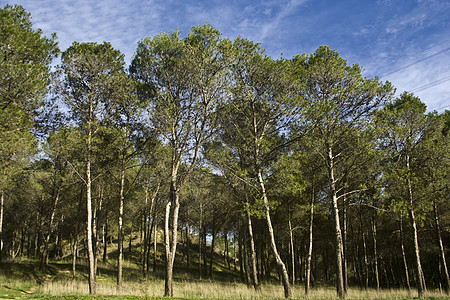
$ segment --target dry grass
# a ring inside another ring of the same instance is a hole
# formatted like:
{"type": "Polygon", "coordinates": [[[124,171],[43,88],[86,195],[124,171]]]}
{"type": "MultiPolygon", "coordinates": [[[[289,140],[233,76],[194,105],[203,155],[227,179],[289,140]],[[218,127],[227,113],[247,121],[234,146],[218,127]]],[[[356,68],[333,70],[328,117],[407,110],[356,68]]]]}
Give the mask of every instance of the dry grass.
{"type": "MultiPolygon", "coordinates": [[[[174,285],[174,297],[178,298],[193,299],[283,299],[283,289],[281,285],[263,285],[259,293],[247,288],[246,285],[239,283],[221,283],[204,281],[202,282],[189,282],[176,282],[174,285]]],[[[161,297],[164,293],[164,282],[160,280],[149,280],[138,282],[125,282],[120,293],[116,290],[114,283],[97,281],[97,294],[104,295],[127,295],[151,297],[161,297]]],[[[88,288],[87,281],[53,281],[44,283],[39,290],[41,294],[54,296],[63,295],[84,295],[88,294],[88,288]]],[[[348,291],[346,299],[406,299],[416,297],[416,293],[405,290],[383,290],[379,292],[375,290],[366,290],[352,289],[348,291]]],[[[327,288],[313,289],[308,297],[305,297],[303,287],[298,285],[293,290],[293,299],[337,299],[335,290],[332,288],[327,288]]],[[[430,291],[426,294],[426,298],[439,299],[448,299],[444,293],[430,291]]]]}

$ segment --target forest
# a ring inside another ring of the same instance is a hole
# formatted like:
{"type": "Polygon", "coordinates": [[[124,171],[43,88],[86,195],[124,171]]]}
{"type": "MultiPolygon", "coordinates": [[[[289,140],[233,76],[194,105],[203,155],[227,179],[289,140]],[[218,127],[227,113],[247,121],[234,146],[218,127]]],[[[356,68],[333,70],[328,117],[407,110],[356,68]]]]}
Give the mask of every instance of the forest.
{"type": "Polygon", "coordinates": [[[159,267],[163,270],[164,296],[173,297],[181,267],[188,269],[197,280],[221,280],[220,272],[228,272],[234,282],[240,282],[257,291],[270,281],[283,287],[282,297],[293,298],[292,287],[302,285],[306,296],[317,287],[332,286],[338,298],[345,298],[348,288],[373,289],[408,289],[421,299],[430,290],[439,290],[448,295],[450,282],[447,261],[450,245],[450,112],[427,112],[426,105],[411,92],[398,93],[390,82],[365,77],[363,68],[357,64],[351,65],[329,46],[321,46],[313,53],[275,59],[267,55],[259,44],[241,37],[230,41],[209,24],[193,27],[185,37],[176,31],[145,37],[138,43],[130,65],[126,65],[124,55],[109,43],[74,42],[64,51],[59,49],[56,33],[47,38],[41,30],[32,28],[31,15],[22,7],[6,5],[0,12],[0,267],[7,261],[36,260],[42,268],[53,261],[69,261],[74,279],[84,263],[90,294],[97,294],[98,265],[111,261],[119,292],[129,263],[135,263],[143,279],[152,278],[159,267]]]}

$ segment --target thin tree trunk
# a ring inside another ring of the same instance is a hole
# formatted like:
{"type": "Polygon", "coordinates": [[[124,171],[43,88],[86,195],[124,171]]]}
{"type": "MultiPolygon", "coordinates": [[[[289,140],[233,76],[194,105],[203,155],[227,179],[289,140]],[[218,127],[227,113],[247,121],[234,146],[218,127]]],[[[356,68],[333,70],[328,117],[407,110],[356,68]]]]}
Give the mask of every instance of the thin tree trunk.
{"type": "Polygon", "coordinates": [[[212,279],[213,275],[213,269],[214,251],[216,239],[215,225],[214,223],[216,222],[213,222],[212,235],[211,245],[210,252],[210,256],[209,273],[209,279],[212,279]]]}
{"type": "Polygon", "coordinates": [[[400,233],[401,245],[402,255],[405,273],[405,278],[407,287],[409,292],[411,289],[410,283],[408,266],[407,264],[405,251],[404,244],[403,224],[403,212],[400,212],[400,233]]]}
{"type": "Polygon", "coordinates": [[[146,278],[148,269],[148,257],[149,259],[148,253],[150,252],[148,248],[148,240],[151,239],[148,235],[149,231],[148,228],[150,227],[149,212],[147,211],[148,199],[148,187],[145,187],[144,191],[145,195],[145,199],[144,200],[145,203],[143,211],[143,246],[142,263],[142,267],[143,277],[146,278]]]}
{"type": "Polygon", "coordinates": [[[41,265],[41,269],[44,265],[46,266],[48,265],[49,255],[49,245],[50,235],[52,230],[54,217],[55,215],[56,209],[59,199],[60,194],[60,190],[58,187],[56,193],[51,210],[51,213],[47,230],[44,242],[44,251],[42,256],[41,265]]]}
{"type": "Polygon", "coordinates": [[[436,201],[433,201],[434,207],[434,218],[437,236],[439,245],[440,255],[439,257],[441,262],[442,267],[441,274],[443,271],[444,275],[444,277],[445,283],[444,283],[447,296],[449,293],[450,287],[450,283],[449,274],[446,261],[444,247],[443,245],[441,231],[439,221],[439,212],[438,208],[437,203],[436,201]]]}
{"type": "Polygon", "coordinates": [[[291,220],[291,216],[289,212],[288,223],[289,228],[290,244],[291,259],[292,271],[292,285],[294,288],[295,282],[295,257],[293,233],[292,225],[291,220]]]}
{"type": "Polygon", "coordinates": [[[338,200],[336,186],[336,182],[335,175],[334,158],[331,145],[328,148],[328,164],[329,180],[332,196],[332,211],[334,219],[335,227],[335,235],[336,243],[335,247],[336,257],[336,283],[337,293],[338,297],[342,299],[345,297],[344,288],[343,272],[342,255],[343,251],[342,236],[339,218],[339,213],[338,200]]]}
{"type": "Polygon", "coordinates": [[[91,142],[92,134],[90,122],[89,121],[88,126],[87,150],[86,171],[86,186],[87,220],[87,225],[86,223],[87,231],[87,244],[89,267],[89,292],[91,295],[96,294],[96,288],[95,284],[96,282],[95,265],[95,261],[92,236],[93,238],[92,225],[93,217],[92,210],[91,185],[91,142]]]}
{"type": "Polygon", "coordinates": [[[347,293],[348,285],[348,264],[347,243],[347,204],[346,197],[343,197],[342,204],[342,214],[343,218],[342,223],[342,229],[343,251],[343,275],[344,293],[347,293]]]}
{"type": "Polygon", "coordinates": [[[78,238],[77,234],[74,234],[73,237],[73,243],[71,248],[72,252],[72,279],[75,280],[76,276],[76,265],[78,246],[78,238]]]}
{"type": "Polygon", "coordinates": [[[203,204],[201,200],[200,203],[200,210],[199,225],[198,244],[199,246],[198,261],[199,279],[202,279],[202,266],[203,240],[203,233],[202,235],[203,227],[203,204]]]}
{"type": "Polygon", "coordinates": [[[372,220],[372,229],[373,239],[373,243],[374,259],[373,257],[374,263],[374,269],[376,284],[376,288],[378,292],[380,288],[379,272],[378,263],[377,244],[377,230],[376,221],[373,217],[372,220]]]}
{"type": "Polygon", "coordinates": [[[153,273],[156,273],[156,269],[157,255],[157,213],[155,209],[154,220],[154,240],[153,244],[154,248],[153,255],[154,255],[153,264],[153,273]]]}
{"type": "MultiPolygon", "coordinates": [[[[252,281],[254,288],[256,291],[260,291],[260,287],[257,274],[256,253],[254,240],[252,223],[249,206],[247,205],[247,213],[248,229],[250,248],[250,261],[252,277],[252,281]]],[[[248,204],[248,198],[247,200],[247,204],[248,204]]]]}
{"type": "Polygon", "coordinates": [[[415,218],[414,205],[413,200],[412,185],[410,177],[410,158],[407,154],[407,167],[408,173],[407,178],[409,198],[409,212],[411,223],[413,234],[414,250],[415,254],[416,266],[416,278],[418,293],[418,298],[422,298],[424,291],[426,291],[426,286],[420,259],[420,253],[418,239],[417,227],[415,218]]]}
{"type": "Polygon", "coordinates": [[[4,191],[2,190],[0,190],[0,262],[2,261],[3,251],[3,224],[4,206],[4,191]]]}
{"type": "Polygon", "coordinates": [[[105,219],[105,223],[103,226],[103,236],[102,234],[103,240],[103,263],[106,263],[107,257],[108,257],[107,252],[107,246],[108,226],[108,217],[106,214],[105,219]]]}
{"type": "Polygon", "coordinates": [[[272,225],[270,214],[270,208],[269,203],[265,189],[265,187],[260,169],[258,169],[258,178],[262,193],[264,203],[266,220],[270,237],[272,250],[274,254],[275,259],[280,271],[282,279],[284,290],[284,294],[285,298],[292,298],[292,293],[288,275],[285,265],[280,256],[278,252],[275,240],[274,231],[272,225]]]}
{"type": "Polygon", "coordinates": [[[305,283],[305,293],[306,297],[309,294],[311,278],[311,262],[313,246],[313,230],[314,208],[314,203],[315,197],[314,184],[312,188],[312,193],[310,205],[310,210],[309,231],[309,240],[308,251],[306,261],[305,283]]]}
{"type": "Polygon", "coordinates": [[[180,204],[179,203],[179,193],[177,185],[177,170],[178,166],[172,166],[172,174],[170,192],[170,198],[166,206],[165,222],[165,226],[164,230],[165,234],[165,243],[166,263],[165,290],[164,297],[173,297],[173,266],[176,253],[177,242],[178,228],[178,216],[180,204]],[[170,244],[169,223],[171,208],[172,204],[174,205],[173,209],[172,226],[172,241],[170,244]]]}
{"type": "Polygon", "coordinates": [[[122,287],[123,267],[123,222],[124,200],[124,190],[125,176],[124,163],[122,160],[122,166],[120,180],[119,206],[118,223],[118,260],[117,283],[117,291],[120,292],[122,287]]]}

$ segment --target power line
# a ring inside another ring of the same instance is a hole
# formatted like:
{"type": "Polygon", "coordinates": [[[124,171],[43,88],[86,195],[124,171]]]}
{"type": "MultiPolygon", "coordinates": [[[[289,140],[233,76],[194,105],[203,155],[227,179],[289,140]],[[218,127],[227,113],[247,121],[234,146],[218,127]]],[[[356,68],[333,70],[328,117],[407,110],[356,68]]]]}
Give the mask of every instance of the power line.
{"type": "Polygon", "coordinates": [[[388,75],[390,75],[397,72],[407,68],[424,61],[428,59],[432,58],[449,50],[450,50],[450,47],[447,48],[431,55],[418,60],[414,62],[391,71],[380,76],[380,78],[382,78],[388,75]]]}
{"type": "Polygon", "coordinates": [[[432,87],[436,86],[445,82],[449,80],[450,80],[450,76],[448,76],[443,78],[442,78],[424,85],[410,90],[410,92],[417,92],[425,90],[432,87]]]}

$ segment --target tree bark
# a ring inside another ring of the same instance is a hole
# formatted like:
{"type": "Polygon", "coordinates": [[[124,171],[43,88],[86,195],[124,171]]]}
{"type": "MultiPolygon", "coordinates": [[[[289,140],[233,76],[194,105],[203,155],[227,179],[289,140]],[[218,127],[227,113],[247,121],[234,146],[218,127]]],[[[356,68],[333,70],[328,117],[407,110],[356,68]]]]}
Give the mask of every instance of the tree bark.
{"type": "Polygon", "coordinates": [[[315,195],[314,186],[313,184],[312,190],[312,194],[310,204],[310,209],[309,230],[309,240],[308,251],[306,261],[305,283],[305,293],[306,297],[309,294],[311,278],[311,262],[313,246],[313,231],[314,209],[314,205],[315,195]]]}
{"type": "Polygon", "coordinates": [[[328,146],[328,166],[329,180],[332,196],[332,213],[334,218],[335,226],[335,237],[336,266],[336,283],[337,293],[338,297],[342,299],[345,297],[344,288],[343,272],[342,257],[343,249],[341,227],[340,228],[339,214],[338,199],[337,195],[335,173],[334,158],[331,146],[328,146]]]}
{"type": "Polygon", "coordinates": [[[295,257],[293,233],[292,225],[291,220],[291,215],[289,212],[288,223],[289,228],[290,244],[291,259],[292,271],[292,285],[294,288],[295,282],[295,257]]]}
{"type": "Polygon", "coordinates": [[[438,206],[436,201],[433,201],[434,211],[434,218],[437,236],[439,247],[440,252],[440,256],[439,257],[441,262],[442,268],[441,272],[445,273],[444,274],[445,285],[445,289],[447,296],[449,293],[450,287],[450,283],[449,274],[446,261],[444,247],[443,245],[441,232],[439,220],[439,213],[438,206]]]}
{"type": "Polygon", "coordinates": [[[0,190],[0,262],[2,261],[3,251],[3,224],[4,206],[4,191],[2,190],[0,190]]]}
{"type": "MultiPolygon", "coordinates": [[[[92,211],[91,184],[92,186],[91,177],[91,145],[92,131],[90,121],[88,124],[87,150],[86,171],[86,186],[87,220],[87,225],[86,223],[87,231],[87,241],[89,268],[89,292],[91,295],[96,294],[96,289],[95,266],[95,261],[92,236],[93,238],[92,227],[92,218],[93,216],[92,211]]],[[[92,113],[92,106],[90,109],[90,116],[92,113]]]]}
{"type": "Polygon", "coordinates": [[[373,243],[374,259],[373,257],[374,269],[376,284],[376,288],[378,292],[380,288],[379,272],[378,263],[377,243],[377,230],[376,219],[374,218],[373,217],[371,221],[372,225],[373,243]]]}
{"type": "Polygon", "coordinates": [[[410,158],[407,154],[406,160],[408,173],[407,177],[409,200],[409,212],[411,223],[413,234],[414,249],[415,255],[416,265],[415,263],[416,269],[416,278],[418,293],[418,298],[422,298],[424,291],[426,291],[426,286],[423,273],[423,270],[421,266],[420,256],[420,252],[418,240],[417,226],[416,224],[414,206],[413,199],[412,184],[410,176],[410,158]]]}
{"type": "Polygon", "coordinates": [[[168,202],[166,206],[165,223],[164,236],[165,234],[165,243],[166,265],[165,288],[164,297],[173,297],[173,266],[176,253],[177,242],[178,228],[178,216],[180,204],[179,201],[179,193],[177,185],[177,176],[178,164],[172,166],[172,171],[170,191],[170,197],[168,202]],[[169,224],[170,220],[171,207],[173,203],[172,230],[172,240],[170,244],[169,224]]]}
{"type": "Polygon", "coordinates": [[[117,283],[117,291],[120,292],[122,287],[123,267],[123,222],[124,200],[124,190],[125,176],[124,163],[122,160],[122,164],[120,180],[119,206],[118,223],[118,260],[117,283]]]}
{"type": "MultiPolygon", "coordinates": [[[[248,229],[250,248],[250,257],[251,257],[250,261],[252,277],[252,281],[254,288],[256,291],[260,291],[260,287],[257,274],[256,259],[255,243],[254,242],[253,230],[251,216],[249,207],[247,206],[247,213],[248,229]]],[[[247,200],[247,204],[248,204],[248,198],[247,200]]]]}
{"type": "Polygon", "coordinates": [[[285,265],[280,256],[277,249],[274,233],[271,220],[269,203],[266,192],[265,187],[260,169],[258,167],[258,178],[263,198],[265,211],[265,215],[271,242],[272,251],[273,251],[275,259],[281,274],[284,290],[284,294],[285,298],[292,298],[292,293],[288,275],[285,265]]]}
{"type": "Polygon", "coordinates": [[[51,213],[47,230],[44,242],[44,251],[42,256],[41,265],[41,269],[44,265],[46,266],[48,265],[49,253],[49,245],[50,235],[52,230],[54,217],[55,215],[56,209],[59,199],[60,194],[60,190],[58,187],[56,193],[51,210],[51,213]]]}
{"type": "Polygon", "coordinates": [[[400,215],[400,235],[401,245],[402,255],[405,272],[405,276],[406,284],[409,292],[411,289],[409,276],[409,272],[407,263],[404,245],[403,223],[403,212],[401,212],[400,215]]]}
{"type": "Polygon", "coordinates": [[[77,234],[73,234],[73,243],[71,248],[72,252],[72,279],[75,280],[76,276],[76,265],[78,246],[78,238],[77,234]]]}

